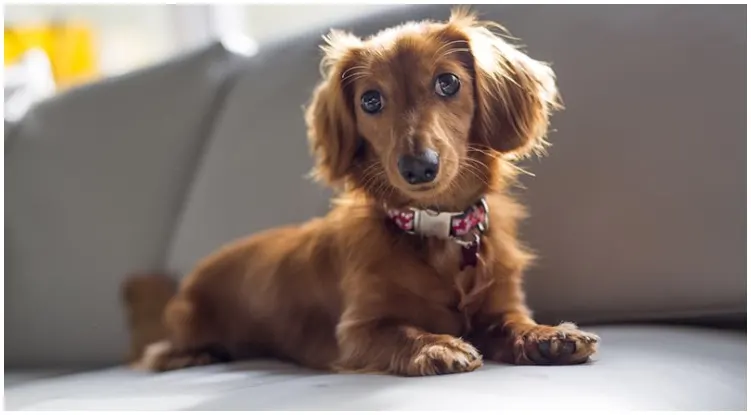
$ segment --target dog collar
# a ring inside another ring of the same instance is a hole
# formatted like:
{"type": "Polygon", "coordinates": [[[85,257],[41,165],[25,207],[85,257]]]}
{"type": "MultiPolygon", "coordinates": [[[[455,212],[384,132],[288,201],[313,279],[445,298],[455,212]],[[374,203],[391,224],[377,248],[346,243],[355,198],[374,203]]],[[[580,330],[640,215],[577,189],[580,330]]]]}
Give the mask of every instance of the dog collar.
{"type": "Polygon", "coordinates": [[[436,210],[411,208],[401,209],[387,209],[387,214],[400,229],[408,233],[453,240],[462,247],[462,263],[460,269],[464,269],[467,266],[475,266],[479,255],[480,241],[480,235],[486,231],[489,224],[488,205],[483,197],[479,201],[463,212],[441,212],[436,210]],[[466,238],[467,234],[471,236],[468,241],[466,238]]]}

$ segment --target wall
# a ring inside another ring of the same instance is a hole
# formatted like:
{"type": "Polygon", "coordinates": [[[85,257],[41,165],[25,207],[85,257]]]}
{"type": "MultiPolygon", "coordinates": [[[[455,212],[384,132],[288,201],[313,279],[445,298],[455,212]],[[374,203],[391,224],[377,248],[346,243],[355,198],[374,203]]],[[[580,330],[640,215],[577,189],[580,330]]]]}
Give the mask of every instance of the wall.
{"type": "Polygon", "coordinates": [[[392,8],[405,7],[400,5],[332,4],[325,4],[313,5],[308,4],[304,5],[288,5],[284,6],[266,5],[244,5],[247,33],[252,36],[260,42],[271,40],[278,37],[292,35],[313,27],[317,27],[334,24],[341,21],[392,8]]]}

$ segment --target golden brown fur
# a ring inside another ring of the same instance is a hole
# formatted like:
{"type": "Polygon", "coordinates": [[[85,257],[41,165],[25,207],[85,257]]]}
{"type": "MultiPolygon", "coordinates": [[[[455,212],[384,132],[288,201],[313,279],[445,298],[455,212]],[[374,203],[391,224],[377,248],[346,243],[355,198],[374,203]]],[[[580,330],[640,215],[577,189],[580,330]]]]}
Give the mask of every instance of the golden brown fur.
{"type": "Polygon", "coordinates": [[[510,160],[542,150],[551,112],[559,107],[553,71],[544,63],[535,61],[490,31],[498,26],[478,22],[474,16],[460,8],[445,22],[407,23],[364,40],[335,30],[327,37],[322,79],[306,112],[311,148],[316,158],[314,177],[340,191],[329,214],[302,224],[268,230],[229,244],[203,260],[186,279],[164,315],[169,338],[146,355],[150,368],[164,370],[230,359],[272,356],[317,369],[419,375],[472,371],[486,359],[521,364],[570,364],[584,362],[595,350],[597,336],[580,331],[571,323],[555,327],[537,325],[526,308],[521,278],[532,257],[517,238],[517,225],[526,212],[508,193],[517,171],[510,160]],[[454,241],[410,235],[394,228],[385,216],[384,206],[464,210],[484,195],[490,208],[490,227],[483,237],[479,266],[459,271],[460,249],[454,241]],[[441,168],[430,185],[411,185],[402,178],[396,166],[399,155],[431,147],[440,155],[441,168]],[[437,74],[453,72],[462,86],[450,99],[436,95],[434,85],[437,74]],[[363,92],[377,88],[385,99],[382,111],[376,115],[364,113],[359,104],[363,92]]]}
{"type": "Polygon", "coordinates": [[[153,343],[163,339],[167,334],[164,326],[161,322],[161,318],[168,303],[177,291],[176,281],[169,276],[158,273],[147,273],[128,276],[121,286],[122,301],[126,314],[126,321],[130,339],[130,345],[127,358],[128,363],[137,364],[146,347],[153,343]]]}

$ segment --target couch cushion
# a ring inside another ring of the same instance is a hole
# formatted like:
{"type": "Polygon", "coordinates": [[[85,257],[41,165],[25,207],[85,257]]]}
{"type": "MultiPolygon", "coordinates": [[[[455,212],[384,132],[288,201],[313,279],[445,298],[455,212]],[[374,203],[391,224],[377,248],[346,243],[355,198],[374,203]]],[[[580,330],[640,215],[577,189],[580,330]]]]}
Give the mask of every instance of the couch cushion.
{"type": "MultiPolygon", "coordinates": [[[[524,237],[541,258],[526,280],[529,300],[542,321],[573,319],[590,322],[699,316],[737,312],[745,315],[746,305],[744,172],[746,139],[745,90],[745,11],[743,6],[648,6],[478,5],[482,18],[500,21],[520,37],[533,57],[554,63],[567,109],[554,118],[549,157],[522,164],[537,177],[525,177],[521,196],[533,214],[524,227],[524,237]]],[[[263,48],[257,60],[247,67],[226,105],[189,198],[189,203],[174,238],[167,264],[183,273],[189,271],[198,259],[230,240],[250,232],[301,220],[326,212],[328,192],[302,177],[310,167],[302,111],[319,76],[320,36],[328,27],[263,48]]],[[[409,19],[446,19],[450,5],[401,8],[337,26],[365,35],[409,19]]]]}
{"type": "Polygon", "coordinates": [[[39,381],[5,389],[6,409],[49,410],[445,410],[511,410],[532,412],[536,409],[556,410],[578,406],[597,411],[620,410],[744,410],[746,406],[746,338],[744,334],[714,330],[689,328],[624,326],[589,328],[602,336],[602,349],[595,362],[587,365],[563,367],[521,367],[487,364],[476,372],[458,375],[418,378],[366,375],[337,375],[310,371],[277,362],[259,361],[196,368],[160,374],[150,374],[118,368],[39,381]]]}
{"type": "Polygon", "coordinates": [[[12,369],[4,373],[4,387],[7,388],[16,387],[21,385],[39,381],[39,380],[52,378],[76,373],[76,371],[71,369],[60,370],[48,369],[12,369]]]}
{"type": "Polygon", "coordinates": [[[191,53],[164,64],[64,93],[35,107],[16,127],[12,139],[5,143],[6,202],[5,291],[6,365],[43,367],[49,365],[113,364],[124,357],[127,341],[118,288],[126,273],[163,268],[164,253],[214,113],[222,98],[222,88],[240,57],[217,45],[191,53]]]}

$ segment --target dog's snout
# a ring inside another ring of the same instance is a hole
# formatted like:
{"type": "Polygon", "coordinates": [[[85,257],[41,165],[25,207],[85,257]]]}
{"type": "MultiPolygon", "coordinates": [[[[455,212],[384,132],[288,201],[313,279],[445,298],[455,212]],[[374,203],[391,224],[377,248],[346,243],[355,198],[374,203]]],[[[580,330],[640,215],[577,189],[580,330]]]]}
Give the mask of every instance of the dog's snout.
{"type": "Polygon", "coordinates": [[[397,164],[399,172],[406,181],[411,184],[422,184],[431,182],[436,178],[439,168],[439,157],[436,151],[429,149],[415,155],[404,155],[399,158],[397,164]]]}

